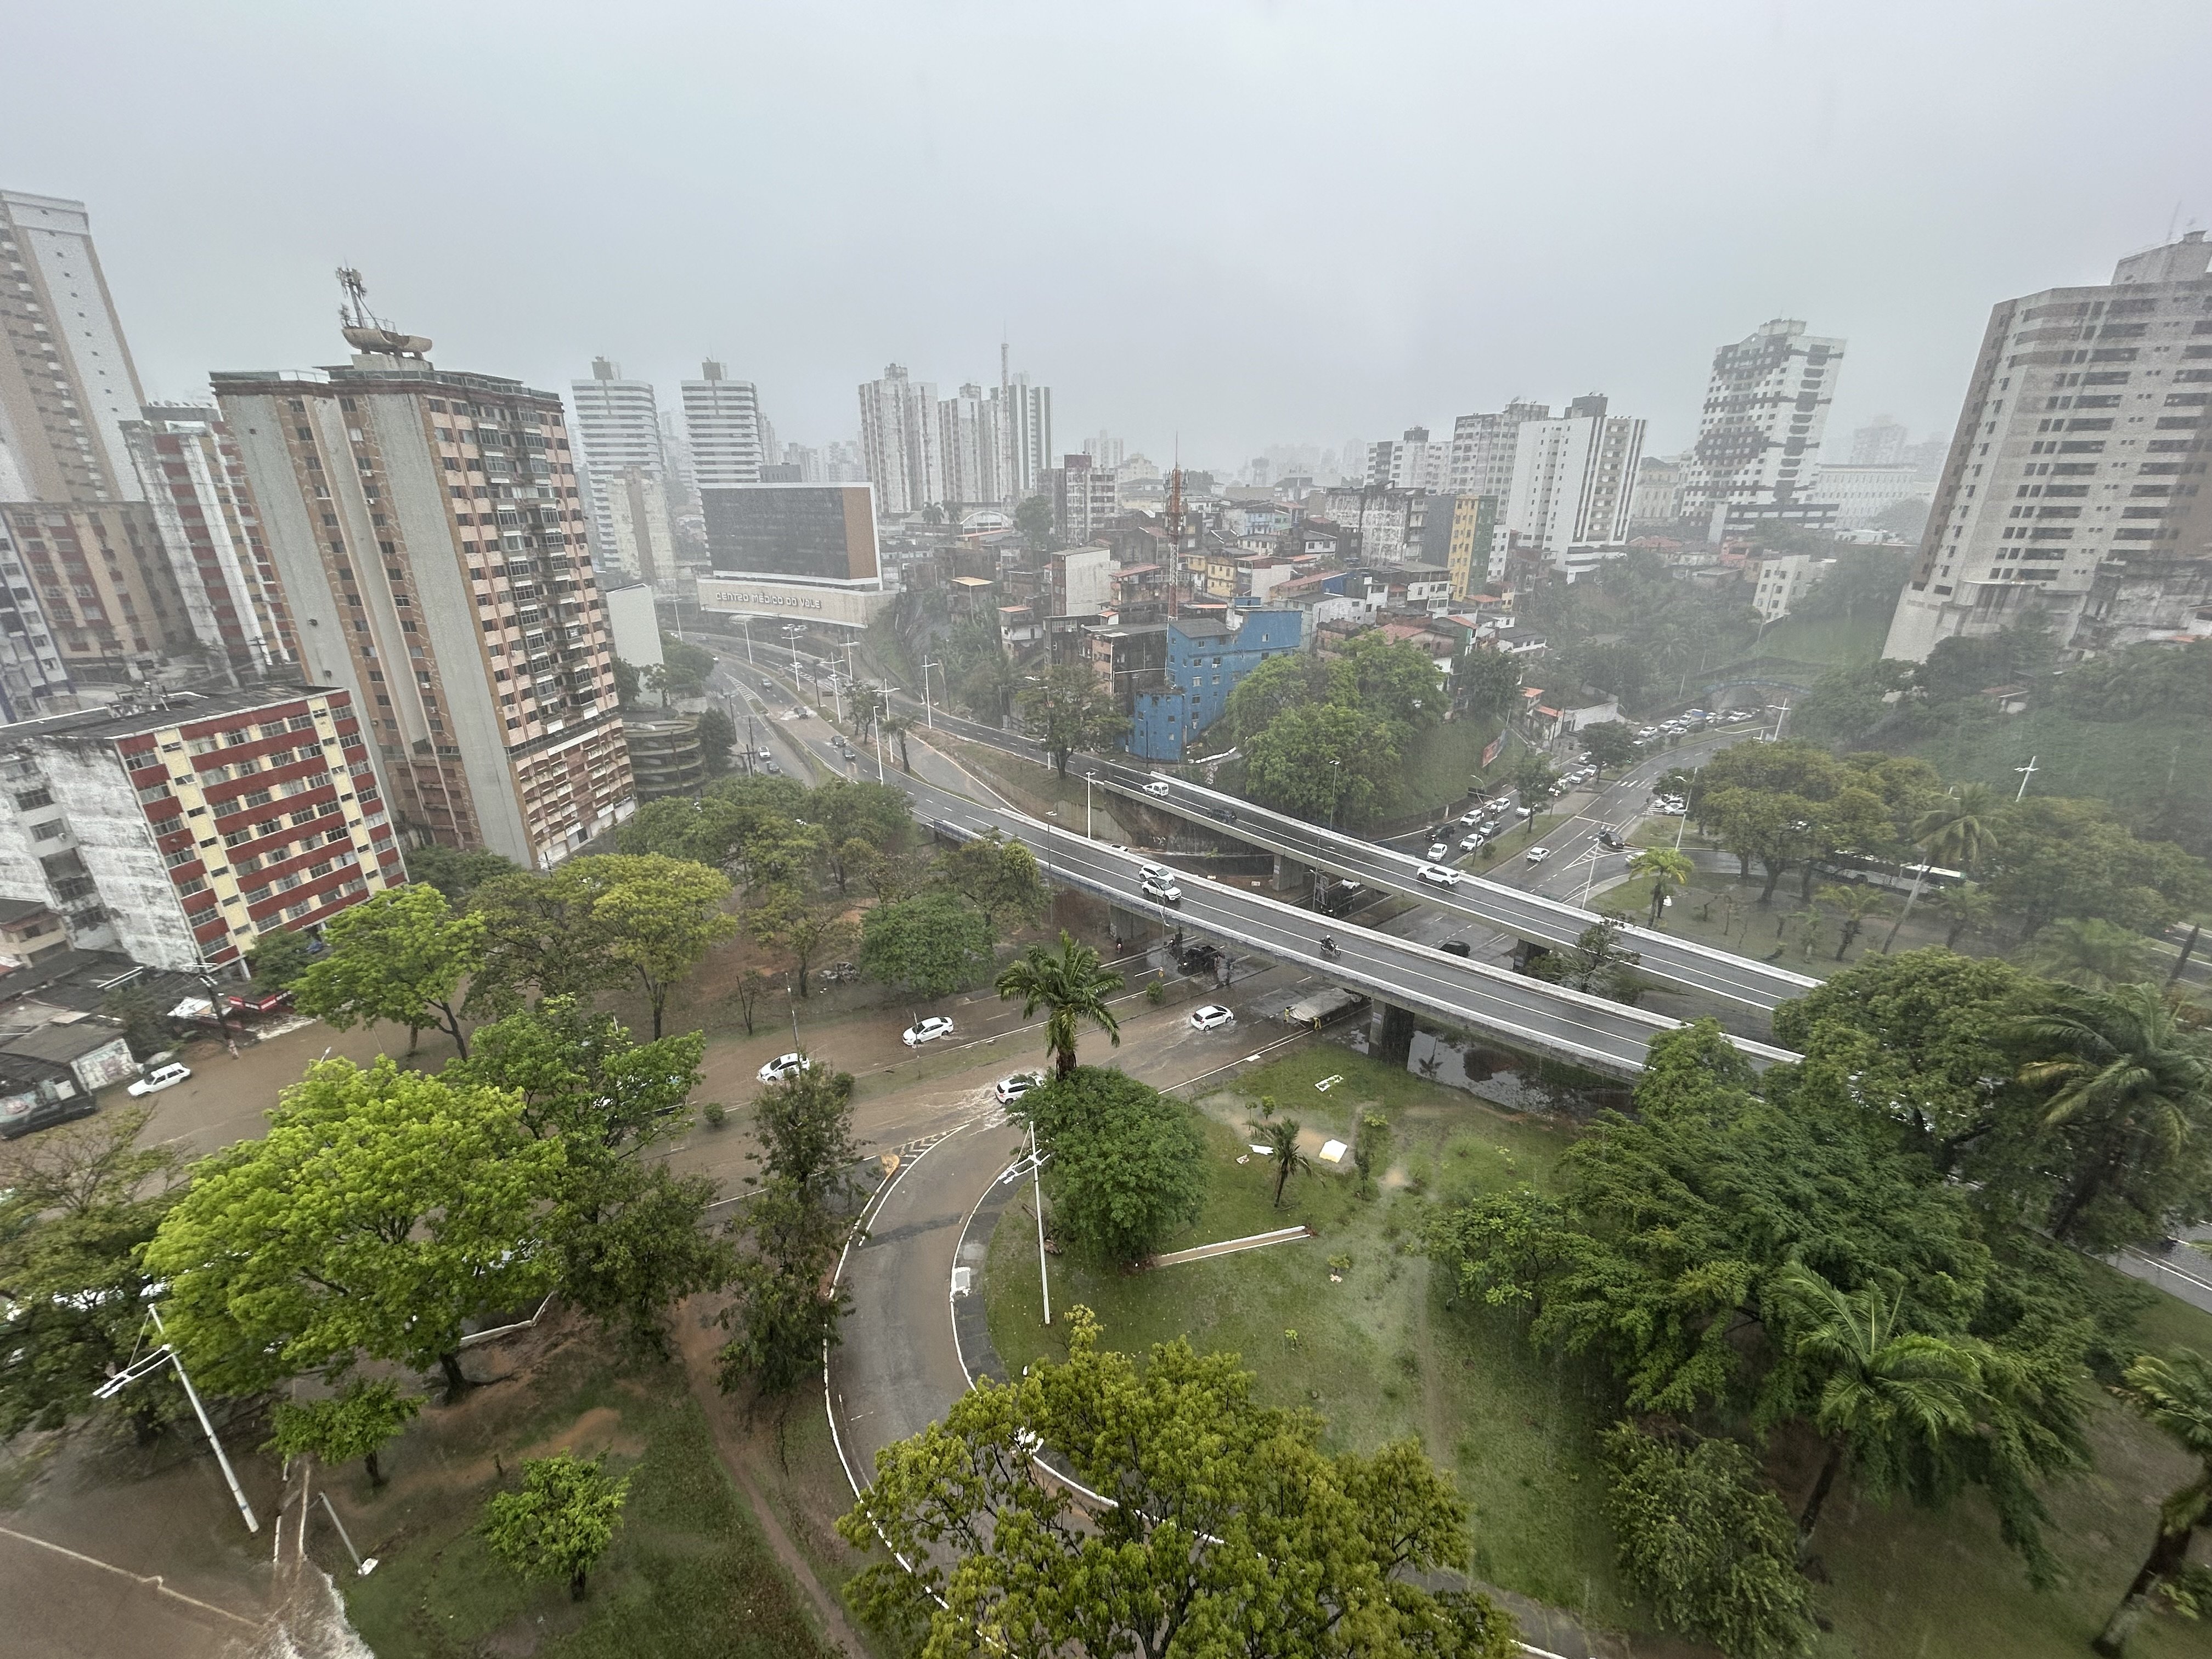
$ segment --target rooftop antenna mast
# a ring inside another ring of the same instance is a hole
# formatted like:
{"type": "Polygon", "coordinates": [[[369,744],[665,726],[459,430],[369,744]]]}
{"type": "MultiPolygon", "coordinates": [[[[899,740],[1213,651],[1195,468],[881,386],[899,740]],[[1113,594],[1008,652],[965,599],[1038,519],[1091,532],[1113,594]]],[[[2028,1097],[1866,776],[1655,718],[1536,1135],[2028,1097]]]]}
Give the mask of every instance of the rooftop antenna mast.
{"type": "Polygon", "coordinates": [[[364,281],[357,268],[340,267],[336,273],[345,298],[339,309],[343,337],[361,353],[423,359],[433,343],[429,338],[401,333],[381,320],[366,306],[364,281]]]}
{"type": "Polygon", "coordinates": [[[1170,586],[1169,606],[1170,617],[1180,617],[1180,556],[1182,547],[1184,514],[1182,496],[1182,477],[1179,459],[1179,433],[1175,441],[1174,456],[1164,516],[1170,543],[1170,586]]]}

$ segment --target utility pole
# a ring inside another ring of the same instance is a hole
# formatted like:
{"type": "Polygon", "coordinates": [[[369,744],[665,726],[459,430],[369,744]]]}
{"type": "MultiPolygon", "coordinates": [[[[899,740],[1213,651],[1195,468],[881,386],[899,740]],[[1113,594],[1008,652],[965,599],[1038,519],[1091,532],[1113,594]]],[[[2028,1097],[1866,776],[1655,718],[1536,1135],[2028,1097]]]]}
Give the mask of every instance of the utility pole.
{"type": "Polygon", "coordinates": [[[922,672],[926,721],[928,729],[933,731],[933,710],[930,701],[928,676],[931,670],[936,669],[941,672],[941,665],[933,661],[924,661],[921,665],[922,672]]]}

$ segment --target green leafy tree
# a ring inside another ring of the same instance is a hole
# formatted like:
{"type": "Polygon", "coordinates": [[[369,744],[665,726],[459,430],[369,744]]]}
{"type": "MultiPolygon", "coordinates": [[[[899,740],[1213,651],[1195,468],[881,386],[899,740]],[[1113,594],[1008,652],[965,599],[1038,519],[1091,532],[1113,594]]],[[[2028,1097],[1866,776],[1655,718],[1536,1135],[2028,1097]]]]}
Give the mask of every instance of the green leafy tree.
{"type": "Polygon", "coordinates": [[[896,1558],[866,1571],[854,1586],[856,1603],[879,1623],[926,1626],[926,1653],[970,1652],[979,1628],[1021,1655],[1243,1653],[1339,1659],[1505,1659],[1517,1650],[1511,1618],[1480,1594],[1437,1594],[1419,1587],[1431,1571],[1463,1562],[1468,1547],[1463,1505],[1411,1440],[1391,1443],[1370,1456],[1323,1454],[1317,1417],[1260,1406],[1235,1355],[1197,1355],[1184,1340],[1154,1346],[1146,1360],[1104,1348],[1096,1320],[1081,1307],[1069,1310],[1069,1358],[1034,1364],[1016,1382],[979,1382],[932,1427],[879,1453],[875,1480],[837,1527],[856,1548],[883,1542],[896,1558]],[[1081,1511],[1064,1485],[1034,1472],[1048,1447],[1082,1482],[1116,1501],[1096,1515],[1081,1511]]]}
{"type": "Polygon", "coordinates": [[[2212,1523],[2212,1359],[2185,1347],[2166,1357],[2142,1355],[2130,1366],[2124,1376],[2126,1398],[2154,1425],[2166,1432],[2197,1466],[2192,1479],[2167,1497],[2159,1508],[2158,1528],[2150,1552],[2092,1647],[2112,1659],[2124,1653],[2132,1632],[2163,1592],[2182,1611],[2197,1617],[2212,1607],[2212,1571],[2188,1564],[2193,1539],[2212,1523]]]}
{"type": "Polygon", "coordinates": [[[2021,964],[2047,979],[2094,992],[2154,978],[2148,942],[2130,930],[2096,918],[2067,917],[2051,922],[2019,953],[2021,964]]]}
{"type": "Polygon", "coordinates": [[[1641,982],[1632,970],[1642,957],[1626,945],[1623,925],[1618,917],[1603,917],[1580,933],[1573,945],[1531,958],[1527,970],[1531,976],[1632,1006],[1641,995],[1641,982]]]}
{"type": "Polygon", "coordinates": [[[704,1224],[718,1189],[711,1178],[674,1172],[662,1158],[642,1156],[690,1126],[688,1098],[699,1082],[703,1040],[696,1031],[639,1044],[613,1017],[585,1012],[571,999],[556,998],[481,1029],[471,1060],[449,1063],[441,1078],[509,1091],[521,1097],[521,1124],[534,1138],[560,1140],[565,1158],[558,1191],[543,1225],[545,1245],[559,1266],[562,1297],[641,1353],[667,1352],[667,1310],[684,1297],[726,1279],[731,1252],[704,1224]]]}
{"type": "Polygon", "coordinates": [[[2056,1237],[2096,1250],[2165,1237],[2171,1223],[2200,1219],[2212,1198],[2212,1035],[2185,1027],[2156,987],[2136,984],[2099,994],[2063,988],[2047,1009],[2016,1018],[2007,1035],[2031,1058],[2019,1069],[2021,1081],[2047,1097],[2043,1123],[2064,1137],[2068,1172],[2046,1224],[2056,1237]]]}
{"type": "Polygon", "coordinates": [[[1445,711],[1440,668],[1428,653],[1409,641],[1395,641],[1377,628],[1356,634],[1328,664],[1331,702],[1364,712],[1383,721],[1401,738],[1440,722],[1445,711]]]}
{"type": "Polygon", "coordinates": [[[819,1376],[825,1346],[835,1342],[845,1296],[832,1273],[854,1190],[852,1174],[859,1152],[851,1138],[852,1077],[815,1066],[764,1090],[755,1104],[756,1128],[764,1152],[760,1190],[746,1206],[747,1237],[732,1279],[733,1301],[720,1319],[733,1334],[720,1354],[720,1387],[730,1393],[749,1382],[765,1395],[787,1395],[808,1376],[819,1376]]]}
{"type": "Polygon", "coordinates": [[[1297,1146],[1302,1126],[1294,1118],[1274,1117],[1246,1125],[1254,1146],[1265,1148],[1263,1157],[1275,1166],[1272,1205],[1279,1209],[1289,1177],[1294,1173],[1311,1171],[1311,1164],[1297,1146]]]}
{"type": "MultiPolygon", "coordinates": [[[[92,1391],[143,1350],[145,1295],[152,1279],[139,1255],[178,1196],[181,1160],[171,1147],[141,1148],[137,1142],[152,1114],[151,1105],[134,1104],[0,1146],[0,1441],[28,1428],[58,1429],[95,1407],[92,1391]]],[[[173,1407],[185,1409],[151,1379],[116,1399],[112,1409],[128,1413],[141,1439],[151,1437],[173,1407]]]]}
{"type": "Polygon", "coordinates": [[[1073,753],[1113,746],[1127,733],[1130,725],[1109,684],[1085,663],[1077,662],[1049,667],[1039,683],[1021,692],[1015,701],[1025,733],[1049,752],[1055,769],[1065,779],[1073,753]]]}
{"type": "Polygon", "coordinates": [[[781,885],[769,889],[744,914],[744,923],[757,942],[789,955],[793,964],[793,983],[801,999],[808,997],[811,963],[847,946],[854,931],[840,909],[823,903],[795,885],[781,885]]]}
{"type": "Polygon", "coordinates": [[[1017,505],[1014,515],[1016,526],[1029,550],[1033,552],[1050,551],[1060,544],[1054,528],[1054,512],[1049,496],[1039,494],[1023,498],[1017,505]]]}
{"type": "Polygon", "coordinates": [[[360,1357],[443,1370],[450,1391],[466,1386],[458,1357],[465,1322],[479,1313],[524,1306],[552,1288],[556,1266],[536,1248],[544,1206],[558,1194],[564,1152],[557,1140],[533,1140],[521,1125],[520,1101],[501,1091],[404,1072],[386,1057],[365,1072],[342,1058],[319,1061],[283,1094],[264,1138],[239,1142],[195,1164],[192,1186],[163,1218],[143,1259],[149,1273],[168,1282],[168,1335],[207,1389],[246,1395],[310,1370],[343,1370],[360,1357]]]}
{"type": "Polygon", "coordinates": [[[712,779],[726,775],[733,769],[732,750],[738,737],[734,720],[723,710],[710,707],[699,714],[696,730],[706,777],[712,779]]]}
{"type": "Polygon", "coordinates": [[[613,1479],[599,1462],[563,1454],[525,1462],[520,1491],[496,1493],[488,1501],[479,1529],[491,1553],[527,1580],[566,1581],[572,1601],[584,1599],[588,1573],[612,1544],[627,1498],[629,1478],[613,1479]]]}
{"type": "Polygon", "coordinates": [[[1639,753],[1633,727],[1618,720],[1583,726],[1577,735],[1600,778],[1607,769],[1617,770],[1633,763],[1639,753]]]}
{"type": "Polygon", "coordinates": [[[130,1054],[140,1060],[170,1048],[177,1041],[178,1025],[168,1015],[169,1002],[141,985],[128,985],[110,993],[101,1000],[101,1012],[120,1023],[130,1054]]]}
{"type": "Polygon", "coordinates": [[[2212,907],[2212,868],[2171,843],[2142,841],[2117,822],[2106,803],[2033,796],[2003,808],[1998,820],[2002,856],[1995,860],[1986,883],[1999,908],[2023,933],[2032,934],[2061,916],[2095,917],[2144,935],[2156,935],[2180,917],[2212,907]]]}
{"type": "Polygon", "coordinates": [[[1956,951],[1961,939],[1970,934],[1987,933],[1996,919],[1996,907],[1994,897],[1982,886],[1970,883],[1939,889],[1930,902],[1941,916],[1945,927],[1944,947],[1956,951]]]}
{"type": "Polygon", "coordinates": [[[653,1038],[662,1036],[665,1008],[675,986],[703,958],[710,946],[735,933],[738,922],[722,909],[732,891],[730,880],[717,871],[691,861],[654,856],[570,858],[552,874],[556,885],[578,890],[580,908],[586,908],[610,963],[632,978],[651,1009],[653,1038]]]}
{"type": "Polygon", "coordinates": [[[748,837],[758,831],[763,815],[712,792],[696,799],[678,795],[644,804],[617,832],[616,843],[623,854],[665,856],[684,859],[721,869],[735,862],[748,837]]]}
{"type": "Polygon", "coordinates": [[[458,1053],[465,1058],[468,1041],[460,1019],[459,993],[464,981],[483,967],[485,925],[479,916],[455,912],[442,894],[432,886],[412,884],[373,895],[333,918],[325,930],[328,950],[298,980],[294,995],[296,1007],[340,1030],[386,1021],[406,1024],[412,1032],[434,1024],[451,1036],[458,1053]]]}
{"type": "Polygon", "coordinates": [[[1541,812],[1559,778],[1558,774],[1540,752],[1533,749],[1523,749],[1515,763],[1512,774],[1513,787],[1522,805],[1528,808],[1531,815],[1527,823],[1533,828],[1535,815],[1541,812]]]}
{"type": "Polygon", "coordinates": [[[1255,800],[1316,823],[1358,822],[1388,805],[1399,787],[1401,753],[1399,736],[1388,722],[1369,710],[1334,702],[1293,706],[1279,713],[1246,744],[1245,780],[1255,800]]]}
{"type": "Polygon", "coordinates": [[[1694,874],[1694,866],[1687,854],[1674,848],[1654,848],[1641,849],[1631,858],[1626,871],[1632,879],[1650,878],[1648,925],[1655,929],[1660,926],[1668,896],[1687,887],[1694,874]]]}
{"type": "Polygon", "coordinates": [[[1809,1585],[1796,1566],[1796,1530],[1788,1511],[1761,1476],[1756,1458],[1735,1440],[1652,1431],[1623,1422],[1601,1437],[1608,1481],[1606,1506],[1625,1571],[1653,1607],[1662,1626],[1717,1647],[1734,1659],[1784,1659],[1810,1652],[1815,1638],[1809,1607],[1809,1585]]]}
{"type": "Polygon", "coordinates": [[[391,1382],[356,1377],[337,1395],[307,1402],[280,1401],[272,1411],[270,1448],[287,1456],[312,1455],[332,1467],[360,1457],[374,1487],[386,1482],[380,1464],[380,1450],[420,1413],[421,1399],[402,1394],[391,1382]]]}
{"type": "Polygon", "coordinates": [[[849,869],[852,845],[854,841],[885,857],[894,854],[905,844],[912,830],[911,799],[895,786],[840,779],[822,785],[809,793],[804,815],[822,830],[830,854],[831,873],[842,892],[849,869]]]}
{"type": "Polygon", "coordinates": [[[663,632],[661,641],[667,689],[676,696],[689,697],[702,696],[717,662],[712,652],[663,632]]]}
{"type": "Polygon", "coordinates": [[[477,888],[495,878],[517,872],[520,866],[500,854],[483,849],[462,850],[434,844],[405,849],[404,860],[410,880],[435,887],[456,908],[464,905],[477,888]]]}
{"type": "Polygon", "coordinates": [[[1233,690],[1226,702],[1220,726],[1224,734],[1237,744],[1248,744],[1283,711],[1322,700],[1327,688],[1327,670],[1317,657],[1301,651],[1270,657],[1254,668],[1233,690]]]}
{"type": "Polygon", "coordinates": [[[1464,693],[1468,712],[1480,717],[1498,718],[1512,712],[1522,683],[1522,663],[1517,656],[1487,646],[1470,645],[1455,665],[1454,682],[1464,693]]]}
{"type": "Polygon", "coordinates": [[[246,967],[257,985],[269,990],[283,990],[295,984],[320,952],[308,935],[292,929],[278,928],[261,933],[246,955],[246,967]]]}
{"type": "Polygon", "coordinates": [[[1840,925],[1840,937],[1834,960],[1842,961],[1859,936],[1869,920],[1886,913],[1888,901],[1880,890],[1870,885],[1828,884],[1822,886],[1815,896],[1820,903],[1835,911],[1840,925]]]}
{"type": "Polygon", "coordinates": [[[1188,1107],[1121,1072],[1100,1067],[1079,1067],[1023,1097],[1020,1109],[1035,1127],[1039,1145],[1052,1153],[1045,1176],[1056,1231],[1103,1261],[1119,1266],[1145,1260],[1174,1233],[1196,1218],[1206,1187],[1205,1139],[1188,1107]]]}
{"type": "Polygon", "coordinates": [[[954,891],[939,888],[872,907],[863,919],[860,963],[870,975],[927,998],[943,995],[974,983],[989,970],[994,955],[994,934],[988,918],[954,891]]]}
{"type": "Polygon", "coordinates": [[[1022,1018],[1028,1019],[1042,1007],[1048,1010],[1044,1037],[1059,1077],[1064,1079],[1076,1069],[1077,1034],[1083,1024],[1092,1024],[1107,1033],[1113,1046],[1119,1046],[1119,1025],[1109,999],[1126,983],[1121,975],[1103,967],[1097,953],[1062,930],[1056,950],[1036,944],[999,974],[994,986],[1001,1000],[1022,999],[1022,1018]]]}
{"type": "Polygon", "coordinates": [[[935,866],[935,876],[981,913],[993,936],[1034,923],[1045,916],[1052,896],[1034,855],[1023,842],[1004,838],[996,831],[967,841],[939,856],[935,866]]]}
{"type": "Polygon", "coordinates": [[[619,705],[624,708],[638,706],[641,700],[642,684],[639,668],[617,656],[613,659],[612,665],[619,705]]]}

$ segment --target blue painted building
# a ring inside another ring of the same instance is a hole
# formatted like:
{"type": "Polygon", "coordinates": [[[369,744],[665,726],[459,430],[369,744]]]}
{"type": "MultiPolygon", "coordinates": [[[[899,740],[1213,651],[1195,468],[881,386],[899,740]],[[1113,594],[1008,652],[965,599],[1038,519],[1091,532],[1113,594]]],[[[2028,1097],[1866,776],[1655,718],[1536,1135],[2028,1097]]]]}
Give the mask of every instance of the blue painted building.
{"type": "Polygon", "coordinates": [[[1187,746],[1224,712],[1228,698],[1246,675],[1267,659],[1298,650],[1304,642],[1304,611],[1231,610],[1225,621],[1177,619],[1166,623],[1165,690],[1136,694],[1131,713],[1133,726],[1125,744],[1129,752],[1147,759],[1174,762],[1183,759],[1187,746]]]}

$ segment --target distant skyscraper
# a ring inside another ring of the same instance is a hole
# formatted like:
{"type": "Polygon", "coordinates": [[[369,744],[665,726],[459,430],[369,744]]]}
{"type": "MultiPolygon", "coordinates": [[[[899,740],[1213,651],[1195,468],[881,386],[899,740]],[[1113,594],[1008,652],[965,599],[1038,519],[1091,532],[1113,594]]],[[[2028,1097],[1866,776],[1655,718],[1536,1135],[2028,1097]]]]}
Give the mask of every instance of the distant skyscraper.
{"type": "Polygon", "coordinates": [[[999,427],[1000,407],[996,398],[987,398],[979,384],[963,384],[957,395],[939,404],[939,446],[947,501],[964,507],[996,506],[1006,497],[1000,477],[1005,451],[999,427]]]}
{"type": "Polygon", "coordinates": [[[1095,464],[1091,455],[1080,453],[1064,456],[1062,465],[1051,475],[1056,531],[1065,545],[1082,544],[1103,528],[1118,509],[1117,484],[1115,471],[1095,464]]]}
{"type": "Polygon", "coordinates": [[[939,414],[933,382],[912,380],[904,367],[892,363],[879,380],[860,385],[861,444],[869,480],[875,487],[877,509],[888,518],[919,512],[945,499],[939,414]]]}
{"type": "Polygon", "coordinates": [[[80,202],[0,190],[0,273],[6,276],[10,301],[0,349],[0,501],[99,501],[140,500],[143,492],[124,443],[123,423],[140,419],[143,399],[125,340],[93,246],[85,204],[80,202]]]}
{"type": "Polygon", "coordinates": [[[586,475],[595,545],[607,550],[614,546],[611,501],[617,475],[639,471],[659,478],[665,471],[661,428],[653,386],[649,381],[623,379],[619,363],[599,356],[592,361],[591,379],[571,381],[571,397],[581,452],[580,472],[586,475]]]}
{"type": "Polygon", "coordinates": [[[668,492],[670,499],[678,503],[696,501],[699,493],[699,481],[691,475],[691,441],[676,429],[676,411],[671,408],[660,410],[660,459],[668,470],[668,492]]]}
{"type": "Polygon", "coordinates": [[[2057,288],[1994,307],[1921,544],[1884,647],[1885,658],[1923,661],[1942,638],[1990,635],[2036,611],[2055,626],[2061,645],[2100,649],[2181,630],[2212,598],[2212,495],[2196,494],[2206,464],[2205,410],[2212,405],[2212,245],[2196,231],[2177,242],[2119,260],[2111,285],[2057,288]]]}
{"type": "Polygon", "coordinates": [[[527,867],[548,867],[629,814],[635,801],[617,710],[609,634],[585,530],[561,398],[495,375],[436,370],[426,358],[430,342],[385,329],[362,307],[355,279],[350,365],[313,371],[216,374],[214,388],[251,480],[279,581],[297,624],[304,679],[350,690],[404,819],[445,846],[490,848],[527,867]]]}
{"type": "Polygon", "coordinates": [[[283,672],[297,661],[297,642],[238,443],[214,407],[156,405],[144,410],[144,419],[124,425],[125,436],[193,633],[216,653],[235,683],[283,672]]]}
{"type": "Polygon", "coordinates": [[[1011,503],[1048,489],[1054,461],[1052,428],[1052,392],[1049,387],[1030,386],[1026,372],[1007,375],[1004,372],[1005,349],[1002,346],[1002,382],[994,392],[1000,402],[1000,434],[1005,457],[1000,475],[1005,500],[1011,503]]]}
{"type": "Polygon", "coordinates": [[[723,363],[710,359],[702,363],[702,379],[682,382],[681,395],[690,447],[694,488],[702,489],[712,486],[757,483],[764,458],[763,421],[757,389],[753,382],[727,379],[723,363]]]}
{"type": "Polygon", "coordinates": [[[1809,336],[1802,321],[1777,319],[1716,352],[1684,492],[1684,514],[1707,519],[1709,539],[1719,541],[1729,528],[1746,528],[1764,522],[1826,523],[1834,516],[1813,500],[1820,445],[1844,349],[1842,339],[1809,336]]]}
{"type": "Polygon", "coordinates": [[[1449,446],[1431,441],[1425,427],[1407,428],[1400,441],[1380,441],[1369,447],[1365,482],[1372,486],[1406,489],[1442,489],[1448,473],[1449,446]]]}
{"type": "Polygon", "coordinates": [[[1108,430],[1103,428],[1084,441],[1084,452],[1091,457],[1096,465],[1109,470],[1120,467],[1126,456],[1126,447],[1123,441],[1112,435],[1108,430]]]}
{"type": "Polygon", "coordinates": [[[1571,578],[1586,572],[1626,541],[1646,423],[1641,419],[1607,416],[1606,398],[1594,394],[1571,401],[1565,417],[1518,422],[1511,493],[1504,511],[1509,537],[1571,578]]]}
{"type": "Polygon", "coordinates": [[[1907,428],[1887,415],[1876,415],[1869,423],[1853,431],[1849,461],[1851,465],[1893,465],[1902,461],[1908,436],[1907,428]]]}

